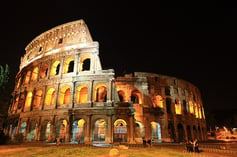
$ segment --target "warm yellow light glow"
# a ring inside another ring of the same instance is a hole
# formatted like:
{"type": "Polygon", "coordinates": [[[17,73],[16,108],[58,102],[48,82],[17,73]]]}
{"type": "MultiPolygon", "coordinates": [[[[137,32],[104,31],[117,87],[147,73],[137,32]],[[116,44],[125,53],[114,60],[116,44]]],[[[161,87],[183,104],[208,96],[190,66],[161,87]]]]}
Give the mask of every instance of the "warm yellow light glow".
{"type": "Polygon", "coordinates": [[[200,104],[199,107],[199,119],[202,119],[202,114],[200,104]]]}
{"type": "Polygon", "coordinates": [[[17,84],[17,88],[19,88],[21,80],[21,78],[19,78],[17,84]]]}
{"type": "Polygon", "coordinates": [[[155,101],[154,99],[153,105],[154,107],[158,107],[163,108],[163,100],[161,96],[160,95],[156,95],[158,96],[155,96],[155,101]]]}
{"type": "Polygon", "coordinates": [[[182,111],[180,102],[177,98],[176,100],[175,103],[176,101],[175,108],[175,113],[178,114],[182,114],[182,111]]]}
{"type": "Polygon", "coordinates": [[[44,64],[41,68],[40,74],[40,78],[45,78],[47,74],[48,69],[48,65],[46,64],[44,64]]]}
{"type": "Polygon", "coordinates": [[[199,116],[198,111],[198,107],[195,102],[194,106],[195,110],[195,117],[198,118],[199,116]]]}
{"type": "Polygon", "coordinates": [[[126,121],[122,119],[118,119],[114,122],[114,126],[116,126],[120,123],[124,124],[122,125],[126,127],[127,125],[126,121]]]}
{"type": "Polygon", "coordinates": [[[97,102],[105,102],[106,101],[107,89],[105,85],[103,84],[99,84],[95,87],[94,94],[94,101],[97,102]]]}
{"type": "Polygon", "coordinates": [[[58,68],[59,65],[60,67],[60,61],[55,61],[52,66],[51,69],[50,76],[54,76],[58,74],[58,71],[56,70],[60,70],[56,68],[58,68]]]}
{"type": "Polygon", "coordinates": [[[189,101],[189,110],[191,114],[194,114],[194,107],[192,101],[189,101]]]}
{"type": "Polygon", "coordinates": [[[38,77],[39,68],[37,67],[35,67],[32,74],[31,79],[33,81],[35,81],[38,77]]]}
{"type": "Polygon", "coordinates": [[[90,57],[86,55],[84,55],[84,56],[80,58],[80,62],[78,66],[79,70],[79,72],[83,71],[83,63],[86,59],[90,59],[90,57]]]}
{"type": "Polygon", "coordinates": [[[55,89],[54,88],[50,88],[47,92],[45,100],[45,105],[48,106],[54,104],[55,94],[55,89]]]}
{"type": "Polygon", "coordinates": [[[38,90],[35,94],[34,99],[33,106],[36,107],[40,105],[42,96],[42,90],[38,90]]]}
{"type": "Polygon", "coordinates": [[[82,127],[81,128],[84,126],[85,122],[85,120],[84,119],[80,119],[78,122],[78,127],[82,127]]]}
{"type": "Polygon", "coordinates": [[[77,86],[76,97],[76,103],[86,103],[88,98],[88,88],[82,85],[78,87],[77,86]]]}
{"type": "Polygon", "coordinates": [[[70,102],[70,88],[67,86],[63,86],[65,87],[62,87],[60,91],[58,103],[61,105],[64,104],[69,104],[70,102]]]}
{"type": "Polygon", "coordinates": [[[25,108],[27,108],[31,106],[32,96],[32,92],[28,92],[25,103],[25,108]]]}
{"type": "Polygon", "coordinates": [[[64,66],[63,70],[64,68],[63,73],[65,74],[69,72],[68,69],[69,71],[69,66],[71,61],[75,61],[73,60],[75,59],[69,58],[65,61],[64,66]]]}
{"type": "Polygon", "coordinates": [[[32,71],[28,71],[25,78],[25,84],[29,83],[31,72],[32,71]]]}

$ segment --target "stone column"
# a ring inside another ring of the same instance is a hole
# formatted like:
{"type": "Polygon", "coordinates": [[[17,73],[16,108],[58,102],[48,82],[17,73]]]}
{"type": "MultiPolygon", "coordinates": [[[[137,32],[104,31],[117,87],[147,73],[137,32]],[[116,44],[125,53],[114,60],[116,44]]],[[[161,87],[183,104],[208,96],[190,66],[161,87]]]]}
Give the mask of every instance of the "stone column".
{"type": "Polygon", "coordinates": [[[107,124],[106,138],[106,143],[109,143],[107,144],[112,143],[112,134],[113,136],[112,132],[113,128],[112,130],[113,125],[112,122],[112,117],[110,114],[108,117],[108,123],[107,121],[108,126],[107,124]]]}
{"type": "Polygon", "coordinates": [[[134,140],[134,120],[133,115],[129,115],[129,136],[128,143],[132,143],[130,144],[135,143],[134,140]]]}
{"type": "Polygon", "coordinates": [[[88,143],[92,142],[92,133],[91,129],[92,129],[91,119],[91,115],[87,115],[86,120],[86,125],[84,137],[84,143],[88,143]]]}

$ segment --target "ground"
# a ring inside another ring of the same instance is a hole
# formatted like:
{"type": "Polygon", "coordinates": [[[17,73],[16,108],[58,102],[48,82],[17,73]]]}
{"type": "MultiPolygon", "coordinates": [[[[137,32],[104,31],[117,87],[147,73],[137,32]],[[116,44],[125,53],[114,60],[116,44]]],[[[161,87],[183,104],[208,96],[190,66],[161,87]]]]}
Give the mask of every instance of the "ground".
{"type": "Polygon", "coordinates": [[[99,147],[83,147],[76,145],[58,145],[60,146],[52,145],[29,145],[23,144],[25,145],[16,145],[0,146],[0,156],[3,157],[46,157],[44,156],[51,157],[109,157],[110,150],[115,148],[119,150],[120,157],[154,157],[158,156],[165,157],[190,157],[194,156],[203,157],[227,157],[237,155],[227,151],[221,151],[215,150],[211,151],[206,149],[200,149],[203,151],[199,153],[188,153],[183,146],[167,146],[147,148],[134,148],[134,147],[126,149],[126,147],[103,148],[99,147]]]}

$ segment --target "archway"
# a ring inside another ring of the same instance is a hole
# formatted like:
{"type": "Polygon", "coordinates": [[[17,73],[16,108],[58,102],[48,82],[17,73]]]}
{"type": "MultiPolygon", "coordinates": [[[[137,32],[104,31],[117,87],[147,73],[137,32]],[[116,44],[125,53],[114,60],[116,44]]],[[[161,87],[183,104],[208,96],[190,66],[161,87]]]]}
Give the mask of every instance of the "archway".
{"type": "Polygon", "coordinates": [[[188,124],[187,126],[187,134],[188,140],[191,140],[192,139],[191,130],[190,126],[188,124]]]}
{"type": "Polygon", "coordinates": [[[93,134],[93,142],[97,141],[98,142],[105,142],[106,134],[106,123],[104,119],[100,119],[96,121],[94,125],[93,134]]]}
{"type": "Polygon", "coordinates": [[[59,120],[56,125],[56,138],[60,138],[61,143],[62,142],[65,142],[66,133],[67,127],[67,121],[65,120],[59,120]]]}
{"type": "Polygon", "coordinates": [[[29,141],[33,141],[35,137],[36,130],[37,124],[36,120],[32,120],[30,123],[30,126],[29,131],[27,136],[27,140],[29,141]]]}
{"type": "Polygon", "coordinates": [[[145,130],[144,126],[141,122],[137,121],[136,123],[135,134],[135,138],[145,138],[145,130]]]}
{"type": "Polygon", "coordinates": [[[180,142],[184,141],[185,134],[184,131],[183,125],[179,123],[177,126],[178,132],[178,141],[180,142]]]}
{"type": "Polygon", "coordinates": [[[79,119],[81,120],[76,120],[73,122],[72,131],[72,137],[71,141],[73,142],[84,143],[84,134],[85,126],[84,128],[85,124],[85,120],[83,119],[79,119]]]}
{"type": "Polygon", "coordinates": [[[172,142],[176,140],[175,139],[174,127],[172,123],[169,123],[168,126],[168,133],[170,138],[172,142]]]}
{"type": "Polygon", "coordinates": [[[114,142],[127,142],[127,123],[122,119],[117,119],[114,123],[114,137],[113,135],[114,142]]]}
{"type": "Polygon", "coordinates": [[[19,133],[23,135],[24,137],[26,128],[27,123],[25,121],[21,123],[19,133]]]}
{"type": "Polygon", "coordinates": [[[49,136],[50,132],[51,125],[50,122],[51,121],[45,120],[42,124],[40,132],[40,140],[43,141],[48,141],[49,136]]]}
{"type": "Polygon", "coordinates": [[[157,141],[161,141],[162,137],[161,139],[161,128],[159,123],[157,122],[153,122],[155,121],[151,122],[151,128],[152,134],[151,139],[157,141]]]}

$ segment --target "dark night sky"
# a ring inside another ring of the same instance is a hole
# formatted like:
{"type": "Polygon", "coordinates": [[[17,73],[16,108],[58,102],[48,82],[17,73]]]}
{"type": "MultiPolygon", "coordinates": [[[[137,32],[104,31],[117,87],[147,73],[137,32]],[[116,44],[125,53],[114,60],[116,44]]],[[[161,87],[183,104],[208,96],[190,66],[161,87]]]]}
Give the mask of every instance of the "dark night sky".
{"type": "MultiPolygon", "coordinates": [[[[0,10],[1,24],[1,50],[0,65],[9,64],[13,76],[19,71],[20,58],[25,52],[24,47],[37,36],[55,26],[79,19],[84,19],[89,29],[94,41],[98,41],[100,45],[100,57],[103,68],[106,69],[113,68],[118,75],[125,72],[136,71],[150,72],[174,76],[188,81],[194,84],[200,89],[206,111],[217,108],[220,109],[237,109],[236,99],[237,91],[236,66],[237,62],[234,54],[236,51],[237,21],[237,9],[233,8],[219,8],[218,4],[214,3],[209,7],[195,9],[189,6],[180,8],[163,8],[157,5],[149,8],[142,8],[134,4],[129,7],[129,4],[124,4],[122,8],[115,5],[103,6],[97,2],[93,6],[75,1],[67,1],[63,3],[54,0],[46,3],[39,1],[31,2],[20,1],[16,3],[12,1],[7,2],[1,7],[6,9],[0,10]]],[[[220,6],[225,7],[225,5],[220,6]]]]}

